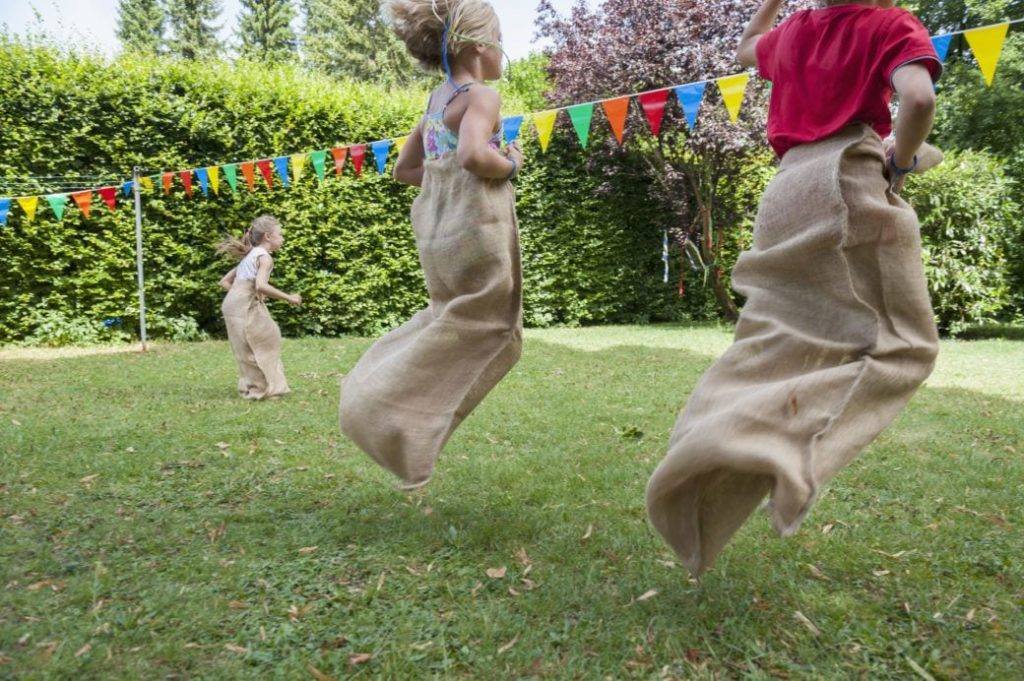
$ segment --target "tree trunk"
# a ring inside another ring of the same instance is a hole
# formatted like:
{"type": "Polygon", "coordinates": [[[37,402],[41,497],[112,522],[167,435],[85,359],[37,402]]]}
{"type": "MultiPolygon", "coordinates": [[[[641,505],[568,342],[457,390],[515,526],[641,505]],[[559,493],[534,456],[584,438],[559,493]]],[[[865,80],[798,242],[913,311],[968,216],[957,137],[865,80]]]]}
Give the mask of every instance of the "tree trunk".
{"type": "Polygon", "coordinates": [[[703,255],[710,271],[710,282],[721,316],[731,323],[735,323],[739,317],[739,311],[732,297],[723,280],[723,272],[720,262],[720,239],[716,242],[712,227],[710,210],[704,205],[700,205],[703,241],[702,245],[703,255]]]}

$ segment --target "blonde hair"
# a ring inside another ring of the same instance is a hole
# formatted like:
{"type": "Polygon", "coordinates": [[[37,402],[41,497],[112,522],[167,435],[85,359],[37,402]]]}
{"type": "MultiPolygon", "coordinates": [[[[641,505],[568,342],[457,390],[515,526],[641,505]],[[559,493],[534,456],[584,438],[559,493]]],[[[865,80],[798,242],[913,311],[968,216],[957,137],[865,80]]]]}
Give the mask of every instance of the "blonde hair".
{"type": "Polygon", "coordinates": [[[490,3],[483,0],[384,0],[382,7],[397,36],[404,42],[410,54],[425,69],[438,70],[443,68],[443,40],[446,22],[448,26],[448,50],[450,58],[454,58],[466,48],[479,42],[490,41],[492,33],[498,29],[498,17],[490,3]]]}
{"type": "Polygon", "coordinates": [[[261,215],[253,220],[250,226],[241,238],[228,237],[217,246],[216,253],[223,253],[235,258],[240,259],[247,255],[251,250],[262,242],[267,235],[280,231],[281,225],[277,218],[270,215],[261,215]]]}

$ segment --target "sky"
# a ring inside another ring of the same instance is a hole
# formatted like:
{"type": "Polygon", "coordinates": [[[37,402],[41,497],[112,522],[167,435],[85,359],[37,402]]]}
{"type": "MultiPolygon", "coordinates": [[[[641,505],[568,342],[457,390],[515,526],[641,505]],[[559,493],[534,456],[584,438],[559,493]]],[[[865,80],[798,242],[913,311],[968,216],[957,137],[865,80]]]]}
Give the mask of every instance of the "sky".
{"type": "MultiPolygon", "coordinates": [[[[116,54],[120,48],[116,35],[118,0],[0,0],[0,24],[6,24],[11,33],[22,34],[40,29],[63,44],[72,44],[95,48],[108,55],[116,54]]],[[[506,51],[512,59],[517,59],[542,48],[543,44],[533,42],[534,24],[538,0],[490,0],[501,20],[506,51]]],[[[233,39],[240,5],[239,0],[222,0],[223,13],[218,23],[225,24],[220,36],[226,41],[233,39]]],[[[551,0],[560,13],[566,14],[577,0],[551,0]]],[[[586,0],[593,6],[599,0],[586,0]]]]}

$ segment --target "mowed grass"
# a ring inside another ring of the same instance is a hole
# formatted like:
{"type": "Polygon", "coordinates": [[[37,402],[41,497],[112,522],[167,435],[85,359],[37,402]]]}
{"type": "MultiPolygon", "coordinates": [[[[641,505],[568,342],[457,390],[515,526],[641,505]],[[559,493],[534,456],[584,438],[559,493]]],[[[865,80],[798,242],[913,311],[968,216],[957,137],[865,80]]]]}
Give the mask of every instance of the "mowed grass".
{"type": "Polygon", "coordinates": [[[338,433],[338,380],[370,344],[368,338],[286,340],[283,358],[294,392],[283,400],[253,404],[235,397],[236,370],[226,342],[157,346],[148,353],[91,354],[6,351],[0,356],[0,678],[148,679],[390,678],[697,679],[1016,679],[1024,674],[1024,341],[944,342],[938,370],[895,424],[833,482],[795,538],[777,539],[763,513],[755,515],[700,583],[690,580],[646,522],[642,494],[680,408],[700,375],[730,342],[723,328],[615,327],[528,331],[523,360],[451,439],[428,489],[408,495],[338,433]]]}

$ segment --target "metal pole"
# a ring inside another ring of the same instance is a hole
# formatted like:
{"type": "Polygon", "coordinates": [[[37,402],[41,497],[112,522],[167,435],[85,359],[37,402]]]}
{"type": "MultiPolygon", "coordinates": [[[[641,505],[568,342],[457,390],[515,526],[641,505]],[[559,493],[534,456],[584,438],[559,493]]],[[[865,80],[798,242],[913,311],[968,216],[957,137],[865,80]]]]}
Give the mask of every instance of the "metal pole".
{"type": "Polygon", "coordinates": [[[136,165],[133,170],[133,188],[135,208],[136,253],[139,306],[139,322],[141,345],[144,353],[147,349],[146,315],[144,285],[143,249],[142,236],[142,211],[140,185],[140,168],[136,165]]]}

